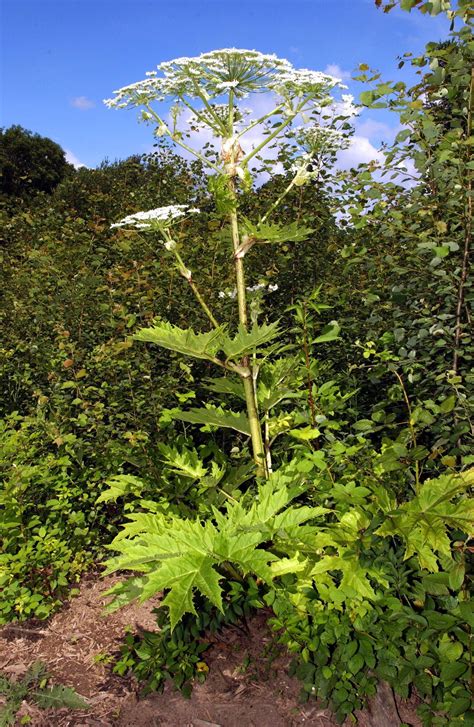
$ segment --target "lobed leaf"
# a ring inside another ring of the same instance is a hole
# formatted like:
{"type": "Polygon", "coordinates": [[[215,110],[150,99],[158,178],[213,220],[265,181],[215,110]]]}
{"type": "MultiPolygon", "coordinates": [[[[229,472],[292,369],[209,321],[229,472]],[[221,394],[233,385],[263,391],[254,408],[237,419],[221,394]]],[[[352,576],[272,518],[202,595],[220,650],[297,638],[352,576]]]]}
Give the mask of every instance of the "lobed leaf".
{"type": "Polygon", "coordinates": [[[179,412],[174,414],[175,418],[184,421],[196,424],[208,425],[216,427],[229,428],[236,430],[247,436],[250,436],[250,427],[248,419],[245,413],[241,412],[235,412],[211,405],[207,405],[206,408],[194,408],[187,411],[179,412]]]}
{"type": "Polygon", "coordinates": [[[133,340],[153,343],[169,350],[175,351],[187,356],[214,361],[217,353],[222,347],[222,342],[224,335],[224,327],[221,326],[206,333],[196,333],[191,329],[182,329],[167,322],[161,322],[153,327],[141,329],[132,336],[133,340]]]}
{"type": "Polygon", "coordinates": [[[296,242],[307,240],[310,235],[314,232],[314,229],[301,225],[296,222],[293,222],[287,225],[259,222],[255,224],[248,219],[244,218],[242,223],[243,227],[250,238],[259,243],[273,243],[296,242]]]}
{"type": "Polygon", "coordinates": [[[59,685],[46,688],[42,690],[37,690],[30,692],[30,696],[37,705],[44,709],[66,707],[70,709],[89,709],[90,705],[85,699],[75,692],[75,690],[67,686],[59,685]]]}
{"type": "Polygon", "coordinates": [[[260,326],[255,322],[251,329],[247,331],[240,325],[237,334],[232,340],[226,335],[223,341],[222,348],[228,359],[235,359],[255,352],[258,347],[270,342],[279,334],[278,327],[278,321],[268,325],[264,324],[260,326]]]}

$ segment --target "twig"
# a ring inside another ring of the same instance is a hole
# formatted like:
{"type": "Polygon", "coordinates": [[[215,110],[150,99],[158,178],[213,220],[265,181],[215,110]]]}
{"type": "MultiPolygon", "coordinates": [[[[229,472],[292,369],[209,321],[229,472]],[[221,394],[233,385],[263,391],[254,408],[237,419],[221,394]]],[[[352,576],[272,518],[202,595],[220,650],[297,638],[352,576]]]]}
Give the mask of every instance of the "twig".
{"type": "Polygon", "coordinates": [[[19,627],[11,625],[6,625],[5,630],[9,630],[21,633],[29,634],[30,635],[47,636],[48,632],[44,630],[40,630],[28,629],[23,627],[19,627]]]}

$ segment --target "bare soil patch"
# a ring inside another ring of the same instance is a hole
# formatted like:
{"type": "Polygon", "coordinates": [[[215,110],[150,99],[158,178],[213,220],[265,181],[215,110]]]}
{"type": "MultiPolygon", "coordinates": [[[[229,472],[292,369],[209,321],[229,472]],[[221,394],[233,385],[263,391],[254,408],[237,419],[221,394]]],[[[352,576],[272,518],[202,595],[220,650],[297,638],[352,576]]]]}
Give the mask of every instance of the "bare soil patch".
{"type": "MultiPolygon", "coordinates": [[[[131,678],[124,679],[112,673],[109,658],[119,650],[126,627],[135,631],[156,629],[156,622],[152,609],[158,605],[158,599],[142,604],[132,604],[112,614],[104,614],[105,599],[102,593],[119,579],[115,576],[102,578],[97,574],[90,574],[82,580],[79,594],[46,622],[31,621],[3,627],[0,632],[0,671],[15,679],[21,678],[34,661],[44,661],[55,683],[72,687],[91,704],[87,712],[64,709],[43,711],[25,702],[18,713],[17,724],[27,715],[31,727],[290,727],[310,724],[315,727],[337,727],[329,710],[323,709],[313,701],[304,705],[299,702],[300,683],[288,676],[289,656],[276,647],[266,624],[267,614],[260,612],[251,620],[248,631],[231,627],[215,638],[211,648],[204,657],[211,670],[205,683],[196,685],[190,699],[185,699],[168,684],[163,693],[140,699],[136,682],[131,678]]],[[[395,703],[391,689],[382,685],[376,698],[359,716],[359,727],[397,727],[402,720],[416,727],[421,725],[414,712],[414,704],[395,703]]]]}

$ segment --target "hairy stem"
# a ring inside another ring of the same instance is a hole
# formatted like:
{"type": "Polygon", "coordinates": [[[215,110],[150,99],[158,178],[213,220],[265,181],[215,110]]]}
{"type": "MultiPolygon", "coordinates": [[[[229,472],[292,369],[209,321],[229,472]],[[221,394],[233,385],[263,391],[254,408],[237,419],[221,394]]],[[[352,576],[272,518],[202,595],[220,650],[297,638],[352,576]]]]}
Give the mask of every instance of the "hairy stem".
{"type": "MultiPolygon", "coordinates": [[[[251,374],[251,368],[249,357],[245,356],[242,360],[242,366],[248,371],[250,375],[242,377],[244,389],[251,435],[253,456],[256,466],[257,476],[268,477],[261,426],[259,421],[255,383],[251,374]]],[[[246,331],[248,322],[245,280],[243,259],[236,254],[240,246],[240,239],[236,204],[237,200],[233,178],[229,174],[228,179],[228,188],[235,205],[229,214],[234,254],[234,258],[239,318],[239,323],[246,331]]],[[[234,157],[233,152],[229,168],[234,168],[234,157]]]]}

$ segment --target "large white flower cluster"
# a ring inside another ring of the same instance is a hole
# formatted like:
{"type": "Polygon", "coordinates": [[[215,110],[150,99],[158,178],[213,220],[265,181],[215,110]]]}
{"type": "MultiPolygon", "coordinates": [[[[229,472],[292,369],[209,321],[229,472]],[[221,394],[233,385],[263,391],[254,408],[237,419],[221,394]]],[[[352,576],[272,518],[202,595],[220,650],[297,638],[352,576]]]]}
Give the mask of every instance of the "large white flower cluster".
{"type": "Polygon", "coordinates": [[[348,148],[350,144],[350,139],[345,132],[335,128],[322,126],[315,124],[314,125],[304,126],[295,129],[295,136],[297,140],[306,150],[312,154],[326,154],[336,152],[342,149],[348,148]]]}
{"type": "Polygon", "coordinates": [[[235,98],[243,98],[249,94],[264,91],[272,91],[281,95],[300,95],[310,93],[324,93],[340,84],[340,80],[330,75],[316,71],[295,68],[288,60],[279,58],[272,54],[263,54],[257,51],[231,48],[208,52],[196,57],[183,57],[159,64],[156,71],[148,72],[146,79],[115,91],[115,97],[104,102],[110,107],[123,108],[150,104],[154,101],[162,101],[169,97],[183,97],[200,98],[208,101],[228,93],[233,92],[235,98]]]}
{"type": "Polygon", "coordinates": [[[126,226],[131,226],[137,229],[152,229],[156,227],[168,227],[176,221],[190,214],[200,213],[200,209],[192,208],[187,205],[170,205],[146,211],[140,211],[127,216],[118,222],[111,225],[111,228],[118,228],[126,226]]]}

